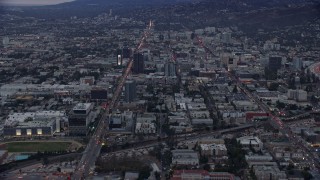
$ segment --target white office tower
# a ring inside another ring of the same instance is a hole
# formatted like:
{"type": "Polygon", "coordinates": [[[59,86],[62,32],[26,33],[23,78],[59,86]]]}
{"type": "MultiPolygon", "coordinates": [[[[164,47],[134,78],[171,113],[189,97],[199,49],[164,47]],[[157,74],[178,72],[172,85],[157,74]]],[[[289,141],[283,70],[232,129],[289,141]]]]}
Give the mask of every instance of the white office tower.
{"type": "Polygon", "coordinates": [[[59,133],[60,133],[61,127],[61,123],[60,118],[57,118],[56,121],[56,132],[59,133]]]}

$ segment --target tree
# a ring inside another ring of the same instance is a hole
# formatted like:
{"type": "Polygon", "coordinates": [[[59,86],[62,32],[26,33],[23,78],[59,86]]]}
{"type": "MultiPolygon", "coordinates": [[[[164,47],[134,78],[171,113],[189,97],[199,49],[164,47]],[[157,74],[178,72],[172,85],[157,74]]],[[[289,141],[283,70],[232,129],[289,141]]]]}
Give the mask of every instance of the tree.
{"type": "Polygon", "coordinates": [[[151,168],[148,166],[144,166],[140,172],[139,171],[139,175],[138,180],[141,180],[148,179],[148,178],[150,175],[151,168]]]}
{"type": "Polygon", "coordinates": [[[204,170],[209,171],[210,171],[211,168],[209,164],[205,164],[203,167],[204,170]]]}
{"type": "Polygon", "coordinates": [[[305,84],[307,80],[307,78],[303,75],[301,75],[300,78],[300,82],[301,84],[305,84]]]}
{"type": "Polygon", "coordinates": [[[229,158],[228,163],[228,171],[233,173],[238,174],[240,170],[245,168],[249,165],[246,162],[245,157],[246,151],[242,149],[242,145],[234,138],[232,139],[225,139],[225,143],[226,145],[229,158]]]}
{"type": "Polygon", "coordinates": [[[200,156],[199,162],[202,164],[204,164],[208,163],[208,157],[204,156],[200,156]]]}
{"type": "Polygon", "coordinates": [[[312,110],[312,106],[309,106],[309,105],[303,109],[306,111],[311,111],[312,110]]]}
{"type": "Polygon", "coordinates": [[[170,166],[172,162],[172,154],[170,150],[166,150],[163,154],[162,159],[163,165],[166,166],[170,166]]]}
{"type": "Polygon", "coordinates": [[[154,175],[156,179],[156,180],[160,180],[161,179],[160,174],[160,173],[156,171],[155,173],[154,171],[154,175]]]}
{"type": "Polygon", "coordinates": [[[232,92],[234,93],[238,93],[238,89],[236,85],[235,85],[232,92]]]}
{"type": "Polygon", "coordinates": [[[315,97],[317,96],[313,95],[312,95],[310,100],[311,100],[312,103],[317,104],[319,103],[319,99],[315,97]]]}
{"type": "Polygon", "coordinates": [[[269,87],[269,90],[272,91],[277,91],[277,90],[279,86],[279,84],[277,83],[271,83],[269,87]]]}
{"type": "Polygon", "coordinates": [[[193,40],[195,37],[196,36],[195,33],[191,33],[191,39],[193,40]]]}
{"type": "Polygon", "coordinates": [[[251,166],[250,171],[250,175],[253,180],[256,180],[257,178],[254,172],[253,167],[254,166],[251,166]]]}
{"type": "Polygon", "coordinates": [[[298,108],[299,107],[295,104],[290,104],[289,106],[289,110],[297,110],[298,108]]]}
{"type": "Polygon", "coordinates": [[[265,76],[267,80],[273,80],[277,79],[277,71],[273,71],[268,69],[269,68],[265,68],[265,76]]]}
{"type": "Polygon", "coordinates": [[[285,103],[279,102],[281,101],[276,101],[276,107],[279,109],[284,109],[286,107],[285,103]]]}
{"type": "Polygon", "coordinates": [[[43,160],[43,165],[48,165],[49,163],[49,161],[47,157],[44,157],[43,160]]]}
{"type": "Polygon", "coordinates": [[[305,180],[310,180],[314,177],[309,173],[309,171],[304,170],[303,169],[302,174],[305,180]]]}
{"type": "Polygon", "coordinates": [[[305,90],[308,92],[312,92],[312,85],[307,85],[305,90]]]}
{"type": "Polygon", "coordinates": [[[291,163],[290,163],[287,168],[287,170],[293,170],[294,169],[294,165],[291,163]]]}
{"type": "Polygon", "coordinates": [[[144,135],[142,134],[138,134],[138,137],[139,141],[143,141],[144,139],[144,135]]]}

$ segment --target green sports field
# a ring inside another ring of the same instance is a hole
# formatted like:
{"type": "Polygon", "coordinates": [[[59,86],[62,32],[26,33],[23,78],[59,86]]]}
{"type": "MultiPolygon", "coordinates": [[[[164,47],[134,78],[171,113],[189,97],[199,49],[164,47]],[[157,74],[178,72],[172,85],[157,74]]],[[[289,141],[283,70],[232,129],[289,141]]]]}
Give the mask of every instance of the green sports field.
{"type": "Polygon", "coordinates": [[[42,152],[46,151],[50,152],[55,151],[67,150],[71,143],[67,142],[9,142],[11,143],[7,143],[7,150],[10,152],[38,152],[38,151],[42,152]]]}

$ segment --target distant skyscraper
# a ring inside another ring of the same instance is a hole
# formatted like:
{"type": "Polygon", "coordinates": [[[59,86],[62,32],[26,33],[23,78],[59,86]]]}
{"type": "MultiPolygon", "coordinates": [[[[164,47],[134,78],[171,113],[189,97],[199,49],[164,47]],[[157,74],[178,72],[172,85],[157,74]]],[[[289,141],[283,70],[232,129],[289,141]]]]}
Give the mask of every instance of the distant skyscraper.
{"type": "Polygon", "coordinates": [[[272,56],[274,57],[269,57],[268,68],[268,69],[272,71],[276,71],[277,72],[280,68],[281,70],[282,62],[282,57],[276,56],[272,56]]]}
{"type": "Polygon", "coordinates": [[[294,58],[293,61],[293,66],[295,70],[301,70],[302,66],[302,62],[301,58],[294,58]]]}
{"type": "Polygon", "coordinates": [[[109,16],[112,16],[113,12],[111,8],[109,11],[109,16]]]}
{"type": "Polygon", "coordinates": [[[144,58],[143,54],[139,53],[135,53],[137,54],[134,54],[133,70],[132,70],[134,74],[144,73],[144,58]]]}
{"type": "Polygon", "coordinates": [[[123,62],[123,50],[122,49],[118,49],[117,52],[116,57],[117,55],[117,64],[118,66],[122,66],[123,62]]]}
{"type": "Polygon", "coordinates": [[[125,84],[125,102],[133,102],[136,98],[136,85],[135,81],[131,80],[127,80],[125,84]]]}
{"type": "Polygon", "coordinates": [[[176,76],[176,65],[172,62],[167,62],[165,65],[165,76],[167,76],[171,77],[176,76]]]}

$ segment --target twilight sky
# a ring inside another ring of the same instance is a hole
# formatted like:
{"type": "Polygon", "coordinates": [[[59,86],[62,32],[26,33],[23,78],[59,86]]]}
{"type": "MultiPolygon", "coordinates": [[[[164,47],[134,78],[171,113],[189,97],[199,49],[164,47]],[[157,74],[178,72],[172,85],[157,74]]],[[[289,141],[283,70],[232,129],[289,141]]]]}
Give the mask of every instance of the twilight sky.
{"type": "Polygon", "coordinates": [[[0,3],[4,5],[13,5],[24,6],[41,5],[52,5],[61,3],[75,1],[73,0],[0,0],[0,3]]]}

